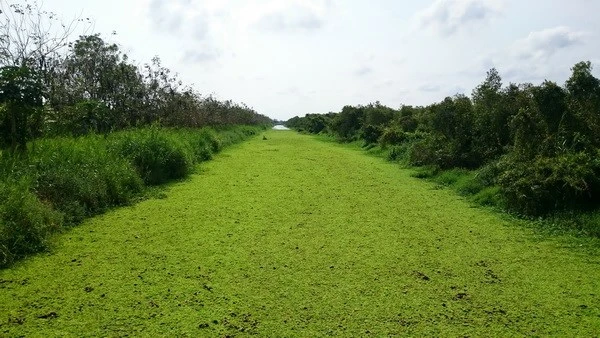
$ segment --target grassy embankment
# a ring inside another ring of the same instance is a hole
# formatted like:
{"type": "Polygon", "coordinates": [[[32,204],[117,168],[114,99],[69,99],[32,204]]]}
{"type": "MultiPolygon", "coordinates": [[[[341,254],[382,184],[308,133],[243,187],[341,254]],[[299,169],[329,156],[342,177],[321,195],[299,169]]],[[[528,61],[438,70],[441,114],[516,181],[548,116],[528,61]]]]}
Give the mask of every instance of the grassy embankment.
{"type": "MultiPolygon", "coordinates": [[[[482,206],[498,210],[527,221],[520,223],[526,226],[535,228],[550,235],[562,235],[582,237],[591,237],[600,238],[600,211],[589,205],[583,205],[537,217],[520,214],[507,206],[507,201],[495,179],[499,170],[495,164],[487,165],[481,168],[473,170],[457,168],[443,170],[433,166],[411,166],[408,156],[407,149],[410,145],[386,147],[372,144],[366,147],[364,141],[355,141],[347,143],[340,143],[335,137],[325,134],[318,134],[317,138],[323,141],[339,144],[349,148],[360,149],[372,156],[383,158],[398,164],[404,169],[412,170],[412,176],[435,183],[440,188],[449,188],[475,205],[482,206]]],[[[532,186],[532,189],[540,187],[532,186]]]]}
{"type": "Polygon", "coordinates": [[[115,206],[131,204],[149,191],[147,187],[186,177],[195,170],[196,164],[209,159],[224,147],[241,141],[258,132],[260,127],[235,126],[216,130],[211,128],[195,129],[168,129],[156,127],[123,131],[105,135],[91,135],[75,138],[69,137],[40,139],[29,145],[29,152],[15,154],[0,150],[0,268],[8,266],[18,259],[48,249],[52,235],[115,206]]]}
{"type": "Polygon", "coordinates": [[[480,336],[517,335],[595,336],[600,332],[600,279],[598,239],[551,237],[513,224],[517,222],[486,209],[476,208],[451,192],[411,177],[411,172],[358,151],[289,132],[268,132],[266,141],[261,138],[230,148],[211,161],[201,165],[201,172],[187,181],[171,185],[163,199],[152,199],[90,219],[62,236],[53,254],[36,256],[0,273],[0,333],[10,336],[26,335],[77,336],[119,335],[222,336],[226,335],[295,336],[376,336],[397,335],[480,336]]]}

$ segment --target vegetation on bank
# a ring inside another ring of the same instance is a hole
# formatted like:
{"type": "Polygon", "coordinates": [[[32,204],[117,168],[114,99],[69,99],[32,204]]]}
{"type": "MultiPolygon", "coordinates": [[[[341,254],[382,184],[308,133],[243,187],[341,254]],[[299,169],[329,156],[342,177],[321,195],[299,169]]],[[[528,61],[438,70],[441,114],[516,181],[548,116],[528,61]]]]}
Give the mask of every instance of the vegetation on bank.
{"type": "Polygon", "coordinates": [[[584,337],[597,335],[600,325],[600,312],[598,239],[544,235],[513,224],[515,220],[483,208],[474,208],[447,189],[436,189],[435,184],[410,177],[411,172],[354,149],[290,131],[265,131],[266,141],[257,136],[201,165],[203,173],[165,189],[166,198],[154,198],[95,217],[57,238],[56,248],[51,255],[38,255],[10,269],[0,270],[0,336],[26,336],[319,337],[405,337],[483,337],[528,336],[584,337]]]}
{"type": "Polygon", "coordinates": [[[86,25],[85,20],[62,21],[59,15],[46,11],[35,1],[13,2],[0,0],[0,142],[0,268],[23,256],[47,248],[49,235],[114,206],[128,204],[148,186],[188,176],[195,164],[209,159],[224,146],[241,141],[272,121],[244,104],[218,100],[211,96],[203,96],[191,87],[183,84],[157,57],[142,65],[130,59],[117,44],[105,40],[98,34],[84,34],[72,39],[78,25],[86,25]]]}
{"type": "MultiPolygon", "coordinates": [[[[422,107],[403,106],[399,109],[393,109],[377,103],[364,106],[345,106],[340,113],[309,114],[304,117],[295,117],[287,121],[287,126],[299,131],[329,134],[344,142],[361,141],[366,148],[379,147],[385,150],[390,160],[398,160],[410,165],[424,167],[418,175],[459,184],[458,189],[473,196],[484,204],[491,204],[528,217],[544,216],[599,209],[600,203],[600,82],[593,74],[590,62],[581,62],[572,67],[572,75],[562,87],[548,80],[537,86],[529,83],[504,86],[496,69],[489,70],[486,78],[473,92],[471,97],[460,95],[448,97],[441,102],[422,107]]],[[[598,227],[589,231],[600,234],[598,227]]]]}
{"type": "Polygon", "coordinates": [[[185,177],[194,172],[196,164],[211,159],[212,155],[229,145],[240,142],[257,133],[261,127],[236,126],[216,130],[212,128],[194,129],[178,129],[148,128],[117,132],[106,136],[93,134],[77,138],[44,138],[31,145],[27,156],[15,156],[6,151],[0,153],[0,267],[4,267],[27,255],[47,249],[52,234],[77,224],[89,217],[103,212],[112,207],[130,204],[142,195],[146,187],[185,177]]]}

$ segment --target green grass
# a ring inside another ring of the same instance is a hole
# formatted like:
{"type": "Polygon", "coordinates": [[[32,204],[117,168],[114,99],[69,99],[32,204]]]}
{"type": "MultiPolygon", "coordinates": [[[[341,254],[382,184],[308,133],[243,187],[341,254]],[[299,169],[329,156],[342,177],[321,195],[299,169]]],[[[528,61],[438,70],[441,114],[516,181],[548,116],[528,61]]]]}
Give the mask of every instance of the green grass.
{"type": "Polygon", "coordinates": [[[103,212],[113,207],[131,204],[145,193],[154,194],[146,188],[189,176],[195,170],[198,163],[211,159],[213,154],[232,144],[241,142],[264,128],[247,126],[233,126],[221,128],[183,129],[163,128],[155,127],[136,129],[104,135],[89,135],[75,138],[71,137],[43,138],[31,143],[25,157],[0,151],[0,268],[8,266],[17,260],[48,248],[48,236],[66,227],[76,225],[85,219],[103,212]]]}
{"type": "Polygon", "coordinates": [[[359,336],[596,336],[600,331],[600,244],[598,240],[544,235],[485,208],[477,208],[448,189],[438,189],[436,184],[411,177],[412,172],[357,150],[290,132],[269,132],[248,142],[228,148],[188,180],[170,185],[164,199],[153,199],[103,214],[60,236],[54,253],[39,255],[0,272],[0,335],[13,336],[266,336],[270,337],[359,336]]]}

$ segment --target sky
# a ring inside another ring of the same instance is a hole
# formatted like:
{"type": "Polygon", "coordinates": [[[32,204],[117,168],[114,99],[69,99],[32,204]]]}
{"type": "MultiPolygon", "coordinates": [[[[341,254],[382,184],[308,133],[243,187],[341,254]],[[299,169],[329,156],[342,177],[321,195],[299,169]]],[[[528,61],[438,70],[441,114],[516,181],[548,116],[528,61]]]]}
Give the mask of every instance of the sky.
{"type": "Polygon", "coordinates": [[[344,105],[366,104],[378,101],[395,109],[403,105],[427,105],[456,94],[470,95],[473,89],[485,79],[486,72],[493,67],[497,68],[505,84],[529,82],[538,84],[546,79],[563,85],[570,74],[570,68],[579,61],[590,61],[598,67],[593,74],[600,75],[600,19],[600,1],[594,0],[419,0],[132,0],[45,0],[42,7],[60,14],[66,22],[76,17],[93,19],[93,31],[111,42],[116,42],[139,66],[159,55],[164,66],[179,74],[180,78],[203,94],[245,103],[260,113],[281,120],[310,113],[324,113],[341,110],[344,105]]]}

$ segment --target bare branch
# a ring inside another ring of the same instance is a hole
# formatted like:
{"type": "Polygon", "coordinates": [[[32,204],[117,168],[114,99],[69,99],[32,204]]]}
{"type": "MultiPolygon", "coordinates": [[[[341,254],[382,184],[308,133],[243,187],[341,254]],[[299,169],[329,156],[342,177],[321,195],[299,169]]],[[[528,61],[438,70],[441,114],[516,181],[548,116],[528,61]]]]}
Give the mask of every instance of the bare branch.
{"type": "Polygon", "coordinates": [[[0,66],[17,65],[25,65],[37,67],[44,67],[44,62],[68,46],[68,41],[70,37],[78,28],[82,24],[90,26],[89,20],[85,21],[79,16],[68,22],[63,21],[55,13],[43,10],[41,5],[35,0],[25,0],[25,2],[10,3],[9,0],[0,0],[0,66]]]}

